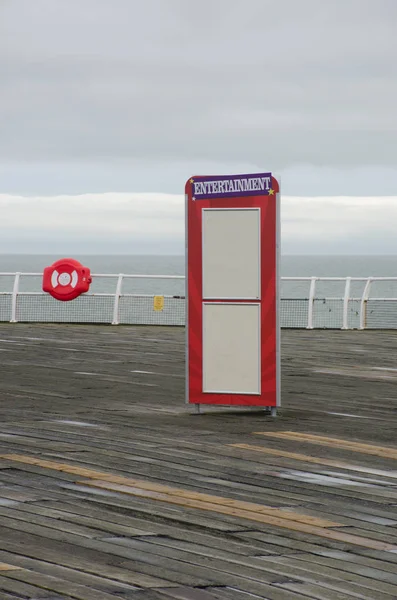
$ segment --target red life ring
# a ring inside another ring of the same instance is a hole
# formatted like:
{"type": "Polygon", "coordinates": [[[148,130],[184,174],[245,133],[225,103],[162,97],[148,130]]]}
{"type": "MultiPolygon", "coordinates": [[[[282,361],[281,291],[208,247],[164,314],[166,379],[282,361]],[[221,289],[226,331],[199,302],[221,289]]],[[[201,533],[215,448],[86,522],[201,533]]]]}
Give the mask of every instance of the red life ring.
{"type": "Polygon", "coordinates": [[[50,266],[45,268],[43,274],[43,278],[42,289],[56,299],[62,301],[70,301],[87,292],[92,281],[90,270],[75,259],[65,258],[57,261],[50,266]]]}

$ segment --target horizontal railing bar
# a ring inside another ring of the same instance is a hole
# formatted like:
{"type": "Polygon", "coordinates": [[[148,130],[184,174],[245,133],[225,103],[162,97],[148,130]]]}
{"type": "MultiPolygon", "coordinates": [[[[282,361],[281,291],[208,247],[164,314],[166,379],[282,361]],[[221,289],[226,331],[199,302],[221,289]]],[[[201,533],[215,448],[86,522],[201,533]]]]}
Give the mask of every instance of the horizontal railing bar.
{"type": "MultiPolygon", "coordinates": [[[[185,296],[181,295],[159,294],[139,294],[125,293],[120,295],[120,297],[133,298],[151,298],[157,295],[161,295],[165,298],[178,299],[185,299],[185,296]]],[[[82,297],[114,297],[114,293],[91,293],[89,292],[82,294],[82,297]]],[[[25,291],[23,292],[18,292],[18,296],[49,296],[44,292],[25,291]]],[[[313,301],[343,301],[344,297],[328,297],[316,296],[313,301]]],[[[367,301],[372,301],[376,300],[383,301],[392,301],[397,302],[397,297],[369,297],[367,301]]],[[[280,300],[287,301],[308,301],[309,297],[290,297],[282,296],[280,300]]],[[[12,291],[8,292],[0,292],[0,296],[12,296],[12,291]]],[[[361,297],[349,297],[349,301],[361,301],[361,297]]]]}
{"type": "Polygon", "coordinates": [[[396,302],[397,300],[397,298],[389,297],[378,297],[370,296],[367,300],[367,302],[376,301],[392,301],[396,302]]]}
{"type": "MultiPolygon", "coordinates": [[[[184,280],[186,275],[144,274],[128,274],[98,273],[94,273],[90,275],[94,278],[110,278],[112,279],[117,278],[121,275],[123,278],[130,279],[159,279],[184,280]]],[[[372,281],[397,281],[397,276],[385,277],[350,277],[351,281],[367,281],[369,278],[372,281]]],[[[280,279],[283,281],[311,281],[312,277],[307,276],[303,277],[282,276],[280,279]]],[[[317,281],[346,281],[347,277],[326,277],[320,276],[318,277],[314,276],[317,281]]],[[[27,277],[43,277],[43,272],[20,272],[20,276],[27,277]]],[[[0,277],[15,277],[16,272],[0,272],[0,277]]]]}
{"type": "Polygon", "coordinates": [[[156,294],[140,294],[123,293],[119,295],[121,296],[119,297],[125,297],[129,298],[131,297],[148,298],[152,298],[155,296],[161,296],[165,298],[181,299],[185,299],[185,297],[181,295],[176,295],[156,294]]]}
{"type": "MultiPolygon", "coordinates": [[[[18,296],[46,296],[50,297],[48,293],[42,292],[26,291],[22,292],[18,291],[18,296]]],[[[95,297],[109,297],[113,298],[114,297],[114,293],[108,292],[106,293],[86,293],[82,294],[82,296],[95,297]]],[[[8,294],[12,295],[12,292],[8,292],[8,294]]]]}
{"type": "MultiPolygon", "coordinates": [[[[280,279],[283,281],[311,281],[313,277],[298,277],[282,276],[280,279]]],[[[345,282],[348,277],[320,277],[312,276],[318,281],[341,281],[345,282]]],[[[350,277],[351,281],[365,281],[369,278],[365,277],[350,277]]],[[[396,278],[391,278],[397,280],[397,276],[396,278]]],[[[375,278],[370,278],[373,279],[375,278]]]]}
{"type": "MultiPolygon", "coordinates": [[[[351,277],[350,280],[353,281],[366,281],[369,279],[372,281],[397,281],[397,277],[351,277]]],[[[312,277],[296,277],[282,276],[280,279],[283,281],[311,281],[312,277]]],[[[319,277],[313,276],[318,281],[341,281],[345,282],[348,277],[319,277]]]]}
{"type": "MultiPolygon", "coordinates": [[[[19,272],[19,275],[24,276],[38,276],[42,277],[43,275],[43,273],[28,272],[19,272]]],[[[7,272],[0,272],[0,276],[10,276],[15,277],[16,273],[16,272],[11,273],[7,272]]]]}
{"type": "MultiPolygon", "coordinates": [[[[173,295],[155,294],[121,294],[120,297],[128,297],[147,298],[151,298],[156,295],[160,295],[165,298],[184,299],[184,296],[173,295]]],[[[108,292],[109,293],[84,293],[81,297],[112,297],[116,294],[108,292]]],[[[18,292],[18,296],[48,296],[48,294],[44,292],[25,291],[23,292],[18,292]]],[[[12,296],[12,292],[0,292],[0,295],[7,295],[12,296]]]]}
{"type": "MultiPolygon", "coordinates": [[[[117,278],[121,275],[125,278],[142,279],[185,279],[185,275],[159,275],[155,274],[153,275],[141,274],[90,274],[93,278],[97,277],[106,278],[117,278]]],[[[42,277],[44,273],[28,272],[20,272],[20,276],[27,277],[42,277]]],[[[17,273],[0,272],[0,276],[7,276],[14,277],[17,273]]]]}
{"type": "MultiPolygon", "coordinates": [[[[176,279],[180,280],[185,279],[185,275],[155,275],[135,274],[121,274],[123,278],[144,279],[176,279]]],[[[92,277],[119,277],[119,275],[101,274],[93,274],[92,277]]]]}

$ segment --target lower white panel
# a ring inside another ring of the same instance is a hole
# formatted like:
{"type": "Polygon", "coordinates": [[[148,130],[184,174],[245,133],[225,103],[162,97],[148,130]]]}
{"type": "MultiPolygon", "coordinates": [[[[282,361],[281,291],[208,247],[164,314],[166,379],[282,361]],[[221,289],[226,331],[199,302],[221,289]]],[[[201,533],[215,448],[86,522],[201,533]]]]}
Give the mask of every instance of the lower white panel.
{"type": "Polygon", "coordinates": [[[203,313],[203,392],[213,393],[260,394],[260,304],[230,303],[203,303],[202,307],[203,313]]]}

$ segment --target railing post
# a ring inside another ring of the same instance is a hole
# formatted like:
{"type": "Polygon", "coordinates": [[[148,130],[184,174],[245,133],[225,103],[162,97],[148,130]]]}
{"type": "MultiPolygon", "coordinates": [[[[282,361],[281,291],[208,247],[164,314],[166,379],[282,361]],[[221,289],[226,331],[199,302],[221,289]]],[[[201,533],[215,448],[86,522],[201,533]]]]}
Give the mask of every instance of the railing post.
{"type": "Polygon", "coordinates": [[[365,285],[361,300],[360,311],[360,322],[359,329],[361,330],[365,329],[366,321],[365,316],[366,318],[366,310],[367,302],[369,297],[370,289],[372,281],[372,278],[368,278],[365,285]]]}
{"type": "Polygon", "coordinates": [[[112,325],[118,325],[119,323],[119,302],[121,294],[122,288],[123,278],[123,274],[119,274],[116,287],[114,304],[112,325]]]}
{"type": "Polygon", "coordinates": [[[344,295],[343,308],[343,320],[342,329],[345,330],[349,329],[348,320],[348,310],[350,297],[351,281],[351,277],[347,277],[346,280],[344,295]]]}
{"type": "Polygon", "coordinates": [[[19,284],[21,273],[17,272],[15,275],[12,296],[11,314],[11,318],[10,322],[12,323],[16,323],[17,321],[16,317],[17,309],[17,300],[19,289],[19,284]]]}
{"type": "Polygon", "coordinates": [[[308,316],[308,320],[307,329],[313,329],[313,314],[314,306],[315,290],[317,277],[311,277],[310,289],[309,294],[308,316]]]}

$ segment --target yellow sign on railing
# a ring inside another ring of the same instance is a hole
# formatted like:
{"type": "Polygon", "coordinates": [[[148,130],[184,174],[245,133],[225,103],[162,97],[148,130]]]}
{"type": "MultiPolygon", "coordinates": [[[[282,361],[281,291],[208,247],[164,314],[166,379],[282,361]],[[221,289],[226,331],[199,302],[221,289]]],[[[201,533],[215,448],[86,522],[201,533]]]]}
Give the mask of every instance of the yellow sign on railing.
{"type": "Polygon", "coordinates": [[[153,310],[156,311],[162,311],[164,307],[164,296],[154,296],[153,301],[153,310]]]}

